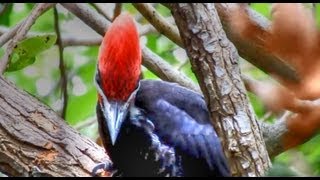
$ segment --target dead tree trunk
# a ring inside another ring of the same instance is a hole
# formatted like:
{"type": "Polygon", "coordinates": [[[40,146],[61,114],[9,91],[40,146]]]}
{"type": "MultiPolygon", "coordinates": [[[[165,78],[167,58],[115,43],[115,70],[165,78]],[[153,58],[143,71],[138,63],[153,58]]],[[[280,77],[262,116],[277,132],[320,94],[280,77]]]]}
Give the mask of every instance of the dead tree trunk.
{"type": "Polygon", "coordinates": [[[233,176],[262,176],[270,166],[270,161],[260,129],[253,111],[248,101],[245,88],[240,77],[240,70],[238,62],[239,57],[233,44],[227,38],[220,21],[216,10],[213,4],[196,3],[192,4],[178,3],[180,4],[171,4],[171,9],[185,46],[192,65],[192,69],[199,81],[201,89],[205,97],[213,124],[222,142],[227,159],[228,158],[233,176]]]}
{"type": "Polygon", "coordinates": [[[92,169],[96,163],[103,162],[109,160],[104,150],[88,138],[81,135],[66,124],[55,112],[44,105],[35,98],[24,92],[18,89],[12,84],[0,77],[0,167],[0,171],[5,173],[10,176],[89,176],[92,169]]]}

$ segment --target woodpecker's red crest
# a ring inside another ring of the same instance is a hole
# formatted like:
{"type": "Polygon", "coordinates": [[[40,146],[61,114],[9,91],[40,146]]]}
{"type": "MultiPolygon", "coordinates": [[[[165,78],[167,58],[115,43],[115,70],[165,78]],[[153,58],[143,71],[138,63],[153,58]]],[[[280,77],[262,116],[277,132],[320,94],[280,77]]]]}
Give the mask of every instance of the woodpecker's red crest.
{"type": "Polygon", "coordinates": [[[116,18],[111,25],[105,35],[101,44],[99,52],[99,56],[98,69],[100,73],[101,81],[101,87],[108,100],[115,100],[126,101],[134,90],[136,89],[140,74],[141,56],[141,51],[139,41],[139,34],[133,19],[129,14],[123,13],[116,18]]]}

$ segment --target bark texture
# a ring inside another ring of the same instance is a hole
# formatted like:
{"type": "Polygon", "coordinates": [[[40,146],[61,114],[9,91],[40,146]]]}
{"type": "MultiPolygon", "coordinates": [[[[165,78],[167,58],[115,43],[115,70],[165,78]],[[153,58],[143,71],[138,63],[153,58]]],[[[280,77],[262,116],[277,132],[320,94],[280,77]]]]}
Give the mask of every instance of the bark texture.
{"type": "Polygon", "coordinates": [[[5,81],[1,75],[0,80],[0,158],[0,171],[5,173],[10,176],[89,176],[92,169],[97,163],[104,162],[109,160],[103,148],[96,144],[88,138],[81,135],[69,126],[52,110],[40,102],[35,98],[21,90],[17,89],[14,85],[6,80],[5,81]]]}
{"type": "Polygon", "coordinates": [[[213,4],[196,3],[190,4],[178,3],[180,4],[170,4],[176,23],[178,27],[192,65],[192,68],[199,81],[201,89],[205,97],[213,124],[222,142],[223,147],[231,169],[233,176],[262,176],[271,164],[262,134],[253,110],[248,101],[245,88],[241,80],[238,59],[239,57],[233,44],[227,38],[220,21],[216,10],[213,4]]]}

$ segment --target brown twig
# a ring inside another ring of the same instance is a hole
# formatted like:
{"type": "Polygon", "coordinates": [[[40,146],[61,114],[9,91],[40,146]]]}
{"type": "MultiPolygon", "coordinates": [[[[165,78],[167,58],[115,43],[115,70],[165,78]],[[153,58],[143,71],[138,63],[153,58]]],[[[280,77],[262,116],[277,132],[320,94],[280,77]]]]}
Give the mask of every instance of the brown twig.
{"type": "MultiPolygon", "coordinates": [[[[101,37],[83,38],[70,35],[68,36],[61,37],[62,45],[64,48],[68,46],[97,46],[101,44],[102,39],[101,37]]],[[[26,36],[24,37],[28,38],[45,34],[46,33],[42,33],[28,32],[26,36]]],[[[10,29],[2,26],[0,26],[0,35],[3,35],[10,31],[10,29]]],[[[148,30],[144,29],[142,30],[146,31],[148,30]]]]}
{"type": "Polygon", "coordinates": [[[80,39],[76,37],[73,37],[69,36],[71,37],[62,38],[62,45],[63,47],[72,46],[99,46],[101,44],[102,40],[102,38],[96,38],[84,39],[80,39]]]}
{"type": "Polygon", "coordinates": [[[20,27],[25,21],[28,18],[26,18],[20,22],[14,27],[9,31],[8,31],[0,36],[0,47],[1,47],[10,39],[14,36],[20,27]]]}
{"type": "Polygon", "coordinates": [[[62,6],[75,15],[79,18],[86,24],[93,29],[99,34],[103,36],[107,28],[110,24],[111,23],[107,20],[101,15],[84,4],[80,3],[60,3],[62,6]]]}
{"type": "Polygon", "coordinates": [[[9,7],[9,4],[7,3],[2,3],[0,10],[0,18],[3,14],[3,12],[4,14],[9,7]]]}
{"type": "Polygon", "coordinates": [[[152,24],[159,32],[167,37],[175,43],[181,47],[183,47],[183,44],[180,37],[179,32],[177,28],[166,21],[150,4],[142,3],[133,3],[132,5],[152,24]]]}
{"type": "Polygon", "coordinates": [[[67,78],[66,69],[64,64],[64,60],[63,53],[64,49],[62,45],[61,32],[60,33],[59,22],[58,12],[55,6],[54,9],[54,23],[55,31],[57,35],[57,42],[59,50],[59,68],[60,72],[61,88],[61,92],[63,96],[63,107],[61,112],[61,116],[64,120],[65,119],[67,106],[68,104],[68,97],[67,82],[67,78]]]}
{"type": "Polygon", "coordinates": [[[112,21],[112,17],[111,17],[107,14],[105,10],[103,10],[102,5],[103,4],[95,3],[90,3],[96,10],[98,13],[102,15],[111,22],[112,21]]]}
{"type": "Polygon", "coordinates": [[[11,55],[14,48],[17,44],[17,43],[23,39],[33,24],[34,24],[38,17],[40,17],[42,14],[55,5],[54,3],[38,3],[33,9],[31,13],[25,20],[21,26],[18,30],[16,35],[9,43],[5,53],[0,63],[0,75],[1,73],[2,75],[6,68],[11,55]]]}
{"type": "Polygon", "coordinates": [[[113,14],[113,20],[119,15],[121,14],[122,8],[122,3],[115,3],[115,6],[113,14]]]}

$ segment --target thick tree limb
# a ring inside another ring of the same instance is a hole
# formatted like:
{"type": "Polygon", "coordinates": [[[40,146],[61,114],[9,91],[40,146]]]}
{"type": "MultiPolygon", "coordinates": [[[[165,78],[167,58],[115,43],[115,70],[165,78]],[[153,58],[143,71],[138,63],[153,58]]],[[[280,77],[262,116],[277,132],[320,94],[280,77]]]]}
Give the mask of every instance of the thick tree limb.
{"type": "Polygon", "coordinates": [[[81,135],[76,131],[70,127],[52,110],[28,94],[18,89],[12,84],[0,77],[0,114],[1,118],[0,123],[0,171],[12,176],[89,176],[92,169],[97,163],[104,162],[109,160],[102,147],[97,145],[88,138],[81,135]]]}
{"type": "Polygon", "coordinates": [[[39,17],[45,12],[55,5],[54,3],[40,3],[36,5],[30,14],[19,28],[16,35],[9,43],[4,55],[0,62],[0,72],[1,74],[5,71],[8,62],[13,50],[17,43],[23,39],[33,24],[34,24],[38,17],[39,17]]]}
{"type": "Polygon", "coordinates": [[[180,3],[178,4],[171,4],[171,9],[191,62],[193,70],[199,80],[201,89],[205,97],[213,124],[218,134],[222,141],[224,152],[229,162],[233,176],[262,176],[271,164],[259,126],[251,107],[247,98],[245,89],[240,77],[240,70],[238,64],[238,55],[235,48],[227,38],[224,32],[214,5],[201,3],[197,4],[186,4],[180,3]]]}

